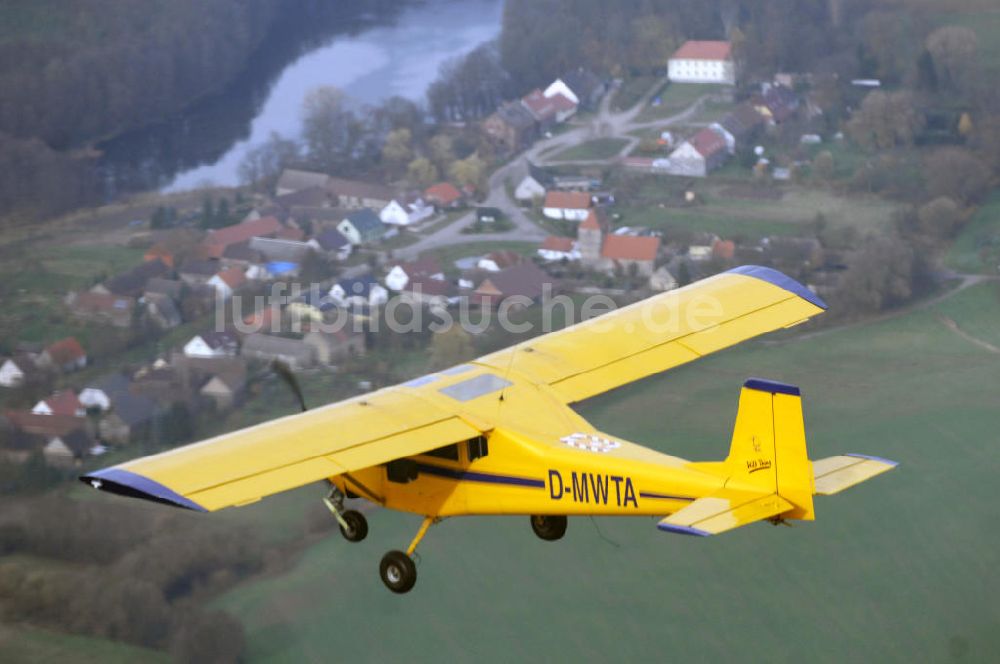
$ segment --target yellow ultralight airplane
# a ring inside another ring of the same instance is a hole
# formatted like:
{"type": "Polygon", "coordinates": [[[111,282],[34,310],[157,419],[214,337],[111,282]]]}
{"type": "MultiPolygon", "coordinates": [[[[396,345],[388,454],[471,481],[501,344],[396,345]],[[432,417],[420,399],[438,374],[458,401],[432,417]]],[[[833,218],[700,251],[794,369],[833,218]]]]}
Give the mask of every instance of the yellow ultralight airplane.
{"type": "Polygon", "coordinates": [[[724,461],[690,462],[599,432],[568,405],[682,364],[763,333],[796,325],[825,310],[825,303],[801,284],[770,268],[747,265],[515,346],[468,363],[361,396],[85,475],[81,479],[98,489],[201,511],[244,505],[269,495],[325,479],[331,487],[325,500],[349,542],[364,540],[369,526],[362,513],[344,508],[344,497],[363,498],[384,507],[424,515],[422,525],[406,551],[390,551],[381,559],[380,576],[390,590],[404,594],[416,583],[413,553],[433,522],[456,515],[529,515],[532,529],[543,540],[558,540],[566,532],[568,515],[660,516],[663,531],[702,536],[716,534],[757,521],[814,520],[813,495],[833,494],[895,467],[892,461],[854,453],[810,462],[807,454],[799,388],[782,383],[752,378],[743,384],[729,455],[724,461]]]}

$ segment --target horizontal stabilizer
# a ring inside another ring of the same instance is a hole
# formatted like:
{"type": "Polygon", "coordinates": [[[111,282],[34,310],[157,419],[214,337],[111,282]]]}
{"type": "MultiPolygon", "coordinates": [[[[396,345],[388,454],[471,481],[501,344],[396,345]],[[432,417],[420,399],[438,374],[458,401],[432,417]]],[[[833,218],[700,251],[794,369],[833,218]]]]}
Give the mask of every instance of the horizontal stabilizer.
{"type": "Polygon", "coordinates": [[[779,515],[794,508],[792,504],[776,494],[761,495],[753,496],[728,494],[723,493],[699,499],[691,504],[659,522],[657,527],[661,530],[683,534],[701,536],[714,535],[744,525],[779,515]]]}
{"type": "Polygon", "coordinates": [[[882,458],[857,454],[850,454],[813,461],[815,493],[819,495],[832,495],[892,469],[896,467],[899,463],[882,458]]]}

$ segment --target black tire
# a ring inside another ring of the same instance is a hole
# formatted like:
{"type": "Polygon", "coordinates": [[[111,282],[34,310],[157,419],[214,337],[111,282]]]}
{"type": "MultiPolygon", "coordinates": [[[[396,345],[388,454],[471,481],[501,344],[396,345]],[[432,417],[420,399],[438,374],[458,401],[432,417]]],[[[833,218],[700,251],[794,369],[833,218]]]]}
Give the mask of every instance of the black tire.
{"type": "Polygon", "coordinates": [[[531,526],[535,534],[540,538],[547,541],[555,541],[561,539],[566,533],[568,521],[566,516],[540,515],[534,515],[530,517],[531,526]]]}
{"type": "Polygon", "coordinates": [[[360,512],[353,510],[347,510],[342,515],[343,519],[349,524],[350,529],[345,529],[343,525],[340,525],[340,530],[344,538],[351,542],[359,542],[365,539],[368,533],[368,526],[366,518],[360,512]]]}
{"type": "Polygon", "coordinates": [[[417,574],[414,562],[405,552],[393,550],[385,554],[380,563],[380,577],[388,589],[395,593],[401,594],[410,591],[415,584],[417,574]]]}

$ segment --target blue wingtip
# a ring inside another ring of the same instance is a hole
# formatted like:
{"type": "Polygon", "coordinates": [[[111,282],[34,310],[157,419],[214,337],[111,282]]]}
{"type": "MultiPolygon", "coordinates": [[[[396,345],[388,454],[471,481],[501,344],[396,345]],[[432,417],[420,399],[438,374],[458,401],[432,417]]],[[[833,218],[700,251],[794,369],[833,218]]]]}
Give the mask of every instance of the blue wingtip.
{"type": "Polygon", "coordinates": [[[116,467],[110,467],[80,477],[80,480],[101,490],[116,494],[159,502],[197,511],[206,512],[205,508],[191,500],[177,493],[165,486],[144,476],[116,467]]]}
{"type": "Polygon", "coordinates": [[[758,378],[751,378],[744,382],[744,387],[764,392],[785,394],[795,396],[801,396],[800,388],[794,385],[758,378]]]}
{"type": "Polygon", "coordinates": [[[844,455],[846,456],[865,459],[880,462],[894,467],[899,465],[899,462],[876,456],[868,455],[857,453],[848,453],[844,455]]]}
{"type": "Polygon", "coordinates": [[[660,523],[656,526],[662,531],[693,536],[705,537],[711,535],[709,532],[692,527],[662,523],[660,523]]]}
{"type": "Polygon", "coordinates": [[[726,271],[729,273],[745,275],[759,279],[775,285],[804,299],[824,310],[828,308],[827,304],[813,292],[797,281],[775,269],[756,265],[745,265],[726,271]]]}

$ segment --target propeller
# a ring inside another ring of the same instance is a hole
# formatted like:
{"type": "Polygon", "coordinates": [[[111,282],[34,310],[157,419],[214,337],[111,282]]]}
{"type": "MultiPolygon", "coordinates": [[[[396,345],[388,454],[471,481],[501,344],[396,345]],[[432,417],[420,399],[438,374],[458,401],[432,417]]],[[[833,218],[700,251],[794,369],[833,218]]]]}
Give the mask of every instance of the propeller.
{"type": "Polygon", "coordinates": [[[302,413],[308,410],[301,387],[290,366],[286,363],[276,359],[271,363],[271,370],[283,380],[298,400],[302,413]]]}

